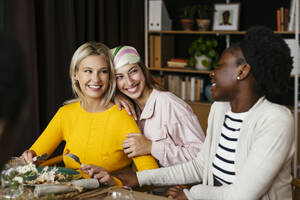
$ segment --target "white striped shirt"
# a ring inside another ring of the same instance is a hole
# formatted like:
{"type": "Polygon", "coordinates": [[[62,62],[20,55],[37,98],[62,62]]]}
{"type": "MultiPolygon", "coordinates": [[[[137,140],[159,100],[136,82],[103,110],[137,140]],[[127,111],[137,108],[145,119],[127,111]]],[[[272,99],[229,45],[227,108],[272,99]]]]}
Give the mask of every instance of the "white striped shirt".
{"type": "Polygon", "coordinates": [[[223,125],[220,139],[216,154],[213,163],[213,174],[216,179],[221,183],[225,185],[233,183],[235,176],[235,158],[237,145],[241,126],[244,118],[247,112],[241,113],[234,113],[230,111],[226,113],[223,125]]]}

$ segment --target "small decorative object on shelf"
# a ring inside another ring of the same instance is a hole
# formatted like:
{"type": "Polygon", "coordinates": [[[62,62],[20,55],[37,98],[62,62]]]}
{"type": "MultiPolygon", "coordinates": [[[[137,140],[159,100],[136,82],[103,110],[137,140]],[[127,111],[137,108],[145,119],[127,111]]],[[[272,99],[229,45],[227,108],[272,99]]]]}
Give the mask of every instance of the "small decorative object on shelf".
{"type": "Polygon", "coordinates": [[[210,5],[197,5],[196,8],[197,12],[196,19],[199,32],[200,31],[208,31],[211,21],[212,18],[214,13],[214,8],[210,5]]]}
{"type": "Polygon", "coordinates": [[[215,4],[214,7],[215,12],[214,15],[213,30],[217,30],[234,31],[238,31],[239,27],[239,22],[240,4],[238,3],[233,3],[231,4],[215,4]]]}
{"type": "Polygon", "coordinates": [[[181,21],[180,19],[182,26],[183,30],[188,30],[188,31],[192,30],[192,29],[194,22],[194,17],[196,9],[196,7],[194,6],[185,6],[183,9],[183,11],[181,17],[181,21]]]}
{"type": "Polygon", "coordinates": [[[208,70],[212,67],[211,66],[215,67],[219,56],[216,50],[218,43],[216,39],[212,37],[206,37],[200,36],[198,39],[194,40],[190,46],[188,51],[191,57],[190,58],[189,63],[191,66],[195,66],[196,69],[203,70],[208,70]]]}

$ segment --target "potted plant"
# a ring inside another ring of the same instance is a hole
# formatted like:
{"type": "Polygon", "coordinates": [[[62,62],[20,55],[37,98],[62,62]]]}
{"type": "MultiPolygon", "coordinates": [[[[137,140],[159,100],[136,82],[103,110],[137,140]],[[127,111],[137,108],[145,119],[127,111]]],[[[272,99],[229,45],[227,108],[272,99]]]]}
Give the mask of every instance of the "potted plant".
{"type": "Polygon", "coordinates": [[[182,26],[183,30],[192,30],[192,27],[194,23],[194,17],[196,10],[195,6],[185,6],[183,9],[183,11],[181,17],[181,21],[180,19],[182,26]]]}
{"type": "Polygon", "coordinates": [[[188,50],[189,53],[191,57],[190,58],[189,62],[190,66],[197,68],[195,69],[205,70],[209,70],[211,66],[214,67],[216,66],[218,59],[219,56],[216,50],[216,48],[218,44],[217,40],[213,37],[209,37],[203,38],[205,37],[201,36],[200,37],[192,42],[188,50]]]}
{"type": "Polygon", "coordinates": [[[199,5],[195,8],[197,8],[197,20],[196,18],[198,29],[201,31],[205,31],[209,30],[210,23],[213,15],[214,13],[214,8],[210,5],[199,5]]]}

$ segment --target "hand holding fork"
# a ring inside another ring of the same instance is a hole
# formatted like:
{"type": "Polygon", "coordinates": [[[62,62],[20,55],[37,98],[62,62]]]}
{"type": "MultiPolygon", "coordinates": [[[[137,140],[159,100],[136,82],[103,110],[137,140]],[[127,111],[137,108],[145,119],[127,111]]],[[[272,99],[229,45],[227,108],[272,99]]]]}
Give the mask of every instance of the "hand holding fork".
{"type": "Polygon", "coordinates": [[[110,186],[115,185],[115,181],[114,180],[107,171],[103,168],[98,166],[92,165],[86,165],[82,163],[81,162],[79,157],[71,153],[68,153],[63,155],[73,159],[76,162],[82,167],[81,170],[86,171],[88,175],[92,178],[94,178],[98,179],[99,183],[105,185],[105,186],[110,185],[110,186]]]}

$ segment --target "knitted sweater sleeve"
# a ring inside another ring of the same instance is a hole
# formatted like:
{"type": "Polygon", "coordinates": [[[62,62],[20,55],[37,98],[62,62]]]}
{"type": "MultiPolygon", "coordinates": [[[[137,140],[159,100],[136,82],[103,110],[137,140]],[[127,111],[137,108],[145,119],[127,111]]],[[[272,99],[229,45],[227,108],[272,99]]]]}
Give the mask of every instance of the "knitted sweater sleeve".
{"type": "Polygon", "coordinates": [[[193,160],[188,162],[181,164],[173,166],[151,170],[146,170],[141,172],[137,172],[137,176],[138,180],[140,186],[147,185],[163,186],[168,185],[185,184],[196,183],[200,181],[201,179],[200,167],[197,161],[193,160]]]}
{"type": "Polygon", "coordinates": [[[274,112],[269,114],[266,118],[261,118],[256,125],[252,133],[255,135],[252,142],[250,151],[246,161],[243,166],[240,172],[237,176],[233,184],[225,186],[216,187],[205,185],[197,185],[192,187],[189,191],[185,189],[185,192],[190,199],[216,199],[220,200],[227,199],[237,200],[242,199],[246,200],[259,199],[270,187],[273,181],[277,176],[279,172],[287,161],[293,151],[293,118],[289,112],[274,112]]]}
{"type": "Polygon", "coordinates": [[[30,149],[35,151],[37,155],[41,155],[45,153],[46,153],[50,156],[54,151],[58,145],[62,142],[63,138],[63,134],[61,128],[61,117],[62,113],[60,108],[43,132],[31,147],[30,149]]]}

